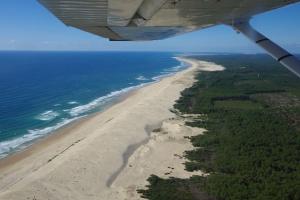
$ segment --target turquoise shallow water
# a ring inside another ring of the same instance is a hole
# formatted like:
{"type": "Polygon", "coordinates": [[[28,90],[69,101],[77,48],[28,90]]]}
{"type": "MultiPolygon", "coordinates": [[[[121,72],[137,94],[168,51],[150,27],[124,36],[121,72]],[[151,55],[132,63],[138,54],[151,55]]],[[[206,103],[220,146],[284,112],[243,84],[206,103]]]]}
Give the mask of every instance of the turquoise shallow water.
{"type": "Polygon", "coordinates": [[[172,57],[176,54],[168,53],[158,53],[90,52],[0,52],[0,158],[4,157],[13,152],[23,149],[37,139],[42,137],[75,120],[94,112],[102,110],[126,92],[158,80],[162,77],[183,69],[187,67],[172,57]]]}

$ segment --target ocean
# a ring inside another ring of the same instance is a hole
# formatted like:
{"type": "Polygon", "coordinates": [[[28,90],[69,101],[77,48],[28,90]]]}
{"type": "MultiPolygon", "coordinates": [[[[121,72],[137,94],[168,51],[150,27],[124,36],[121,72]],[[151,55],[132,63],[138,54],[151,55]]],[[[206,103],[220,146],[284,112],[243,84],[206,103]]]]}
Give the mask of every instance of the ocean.
{"type": "Polygon", "coordinates": [[[174,59],[175,53],[147,52],[0,52],[0,159],[14,152],[19,151],[27,147],[37,140],[46,136],[56,130],[78,119],[93,113],[101,111],[113,104],[125,94],[130,91],[159,80],[163,77],[174,73],[188,67],[174,59]]]}

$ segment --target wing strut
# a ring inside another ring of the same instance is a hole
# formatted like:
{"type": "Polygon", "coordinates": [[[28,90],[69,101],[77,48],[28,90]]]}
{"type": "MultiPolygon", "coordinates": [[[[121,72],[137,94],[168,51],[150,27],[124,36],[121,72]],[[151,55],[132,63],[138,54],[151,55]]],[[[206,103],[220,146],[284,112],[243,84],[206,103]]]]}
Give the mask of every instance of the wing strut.
{"type": "Polygon", "coordinates": [[[230,25],[238,31],[242,33],[252,41],[265,50],[274,58],[288,69],[295,74],[300,78],[300,60],[269,39],[257,31],[250,25],[248,21],[244,21],[230,25]]]}

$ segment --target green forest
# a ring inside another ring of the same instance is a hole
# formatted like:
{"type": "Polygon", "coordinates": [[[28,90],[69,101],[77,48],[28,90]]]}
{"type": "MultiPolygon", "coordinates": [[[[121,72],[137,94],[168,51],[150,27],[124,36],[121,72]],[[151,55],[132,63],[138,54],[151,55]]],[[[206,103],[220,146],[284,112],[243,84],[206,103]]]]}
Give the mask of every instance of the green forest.
{"type": "Polygon", "coordinates": [[[190,151],[186,151],[185,155],[189,160],[185,165],[187,171],[201,170],[210,174],[206,176],[194,176],[189,179],[179,179],[175,178],[163,179],[155,175],[149,176],[147,189],[138,191],[142,197],[151,200],[261,200],[300,200],[300,79],[281,66],[266,55],[213,55],[211,56],[193,56],[192,58],[214,62],[224,66],[227,70],[220,72],[202,72],[196,75],[196,84],[182,92],[182,96],[173,107],[185,114],[202,114],[200,118],[186,125],[207,128],[205,134],[189,138],[196,149],[190,151]]]}

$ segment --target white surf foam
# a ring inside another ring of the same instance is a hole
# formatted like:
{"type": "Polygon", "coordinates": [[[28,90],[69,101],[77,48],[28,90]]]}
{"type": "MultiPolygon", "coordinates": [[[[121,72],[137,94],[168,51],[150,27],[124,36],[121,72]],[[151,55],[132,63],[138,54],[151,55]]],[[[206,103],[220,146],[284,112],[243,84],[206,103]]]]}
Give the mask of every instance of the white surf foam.
{"type": "Polygon", "coordinates": [[[98,98],[94,100],[87,104],[78,106],[70,109],[69,114],[74,117],[74,116],[78,116],[82,114],[86,113],[98,107],[103,105],[108,102],[114,98],[121,96],[123,94],[138,88],[145,86],[147,84],[143,83],[145,84],[142,84],[135,86],[128,87],[117,91],[114,91],[104,96],[98,98]]]}
{"type": "MultiPolygon", "coordinates": [[[[152,82],[148,82],[150,83],[145,83],[135,86],[128,87],[121,90],[112,92],[106,95],[96,99],[87,104],[78,106],[70,109],[69,114],[74,117],[74,116],[78,116],[85,113],[90,111],[102,105],[103,105],[112,99],[132,90],[142,87],[149,84],[154,83],[152,82]]],[[[145,77],[141,75],[136,78],[136,80],[144,80],[142,81],[148,80],[152,80],[155,82],[160,80],[163,78],[170,76],[179,71],[187,67],[187,64],[184,62],[182,62],[175,57],[172,57],[175,59],[179,61],[180,65],[170,68],[169,71],[162,72],[161,74],[150,79],[148,79],[145,77]]]]}
{"type": "Polygon", "coordinates": [[[136,80],[143,81],[145,81],[150,80],[145,77],[141,75],[137,77],[136,80]]]}
{"type": "MultiPolygon", "coordinates": [[[[20,137],[11,140],[0,142],[0,159],[8,155],[13,152],[24,149],[31,144],[37,139],[42,137],[76,120],[87,115],[83,115],[83,114],[95,108],[104,104],[112,99],[132,90],[145,86],[147,83],[141,84],[136,86],[132,86],[121,90],[112,92],[106,95],[96,99],[85,105],[81,105],[73,108],[64,110],[64,111],[69,113],[73,118],[69,119],[62,119],[62,121],[53,126],[39,129],[28,130],[28,133],[20,137]]],[[[56,112],[49,110],[37,116],[41,120],[48,120],[53,119],[58,116],[56,112]]]]}
{"type": "Polygon", "coordinates": [[[42,113],[35,117],[37,119],[43,121],[49,121],[54,119],[59,116],[59,113],[52,110],[47,110],[49,111],[46,111],[42,113]]]}
{"type": "MultiPolygon", "coordinates": [[[[171,76],[182,69],[187,66],[184,62],[181,62],[181,65],[173,67],[168,71],[164,71],[159,75],[152,78],[153,82],[148,83],[144,83],[139,85],[128,87],[121,90],[112,92],[106,95],[96,99],[85,105],[80,105],[70,109],[62,110],[68,113],[74,118],[70,119],[62,119],[62,121],[53,126],[40,129],[28,130],[28,133],[21,137],[16,138],[11,140],[0,142],[0,158],[7,156],[11,152],[20,150],[25,148],[30,145],[33,141],[46,135],[70,123],[71,122],[83,117],[82,115],[106,103],[114,98],[122,95],[123,94],[133,90],[158,81],[165,77],[171,76]]],[[[50,110],[40,114],[38,117],[39,120],[51,120],[59,116],[59,113],[52,110],[50,110]]],[[[74,105],[79,102],[71,101],[67,104],[74,105]]],[[[138,77],[141,80],[145,80],[146,78],[142,76],[138,77]]],[[[56,104],[53,106],[61,106],[61,104],[56,104]]]]}
{"type": "Polygon", "coordinates": [[[160,75],[156,76],[151,79],[156,82],[159,81],[164,78],[170,76],[174,74],[175,73],[163,73],[160,75]]]}
{"type": "Polygon", "coordinates": [[[69,124],[69,123],[78,119],[82,117],[83,116],[79,117],[78,117],[70,119],[64,119],[60,122],[53,126],[44,128],[42,129],[28,130],[28,133],[22,136],[11,140],[0,142],[0,158],[2,158],[6,156],[11,152],[20,150],[25,148],[29,145],[35,140],[44,136],[60,128],[65,125],[69,124]]]}
{"type": "Polygon", "coordinates": [[[79,104],[79,102],[75,101],[71,101],[67,103],[70,105],[79,104]]]}
{"type": "Polygon", "coordinates": [[[172,57],[175,59],[179,61],[180,63],[181,64],[176,66],[163,70],[161,73],[161,75],[156,76],[151,79],[154,81],[159,81],[164,78],[167,77],[174,75],[175,73],[180,71],[184,69],[189,66],[186,63],[179,60],[178,59],[177,57],[172,57]]]}
{"type": "Polygon", "coordinates": [[[177,66],[166,69],[161,73],[168,73],[177,72],[184,68],[185,68],[185,63],[181,63],[183,64],[177,66]]]}

